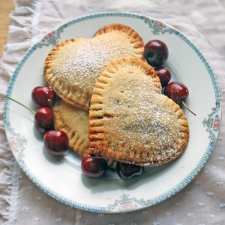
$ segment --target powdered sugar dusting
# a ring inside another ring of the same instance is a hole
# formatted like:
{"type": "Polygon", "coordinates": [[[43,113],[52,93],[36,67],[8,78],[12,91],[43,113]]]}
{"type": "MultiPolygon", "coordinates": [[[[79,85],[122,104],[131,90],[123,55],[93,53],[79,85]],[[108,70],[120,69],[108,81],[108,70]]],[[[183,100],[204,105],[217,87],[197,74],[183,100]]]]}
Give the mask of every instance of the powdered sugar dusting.
{"type": "Polygon", "coordinates": [[[130,151],[134,151],[140,148],[145,150],[147,154],[151,153],[151,157],[156,157],[160,159],[174,155],[177,151],[175,145],[180,136],[180,127],[176,115],[170,108],[165,106],[164,102],[168,99],[164,96],[156,92],[150,77],[146,76],[143,71],[132,68],[132,64],[131,66],[127,66],[117,73],[107,90],[105,94],[105,105],[104,112],[112,114],[113,118],[109,120],[106,118],[104,123],[108,130],[107,137],[111,148],[115,150],[130,151]]]}
{"type": "Polygon", "coordinates": [[[59,77],[64,79],[64,81],[70,84],[76,85],[80,88],[92,90],[96,79],[106,63],[114,58],[131,55],[135,55],[135,51],[130,42],[127,35],[121,32],[111,32],[89,39],[79,39],[73,43],[66,45],[58,54],[55,59],[54,64],[53,72],[55,76],[59,77]]]}

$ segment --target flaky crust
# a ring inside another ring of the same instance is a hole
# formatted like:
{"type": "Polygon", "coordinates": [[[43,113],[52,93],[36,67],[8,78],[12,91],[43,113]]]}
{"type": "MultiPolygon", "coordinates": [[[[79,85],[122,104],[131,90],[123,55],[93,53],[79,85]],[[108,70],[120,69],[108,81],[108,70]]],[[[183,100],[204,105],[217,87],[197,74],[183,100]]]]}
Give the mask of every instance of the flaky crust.
{"type": "Polygon", "coordinates": [[[90,93],[85,93],[82,89],[77,86],[72,85],[71,83],[67,83],[61,78],[55,77],[52,70],[54,66],[54,60],[58,53],[59,54],[60,54],[60,50],[65,46],[72,43],[76,43],[79,44],[80,39],[69,39],[71,40],[66,40],[56,45],[51,51],[48,55],[45,61],[45,68],[44,75],[45,79],[49,86],[51,86],[60,98],[62,98],[64,101],[73,106],[84,109],[84,110],[88,111],[89,105],[90,93]]]}
{"type": "Polygon", "coordinates": [[[88,123],[88,113],[84,112],[83,111],[65,103],[66,102],[60,101],[60,103],[53,108],[54,116],[54,125],[56,130],[60,130],[65,132],[67,134],[69,141],[69,147],[76,153],[77,153],[82,156],[83,155],[87,152],[88,148],[88,135],[87,131],[88,123]]]}
{"type": "MultiPolygon", "coordinates": [[[[168,151],[164,149],[157,150],[157,152],[153,150],[149,151],[148,147],[140,144],[137,149],[129,150],[129,140],[122,140],[124,141],[116,150],[111,148],[109,142],[116,142],[119,137],[116,132],[111,134],[110,141],[108,140],[107,135],[109,131],[105,123],[113,119],[115,113],[110,114],[105,111],[106,106],[106,102],[110,101],[109,98],[105,98],[109,87],[113,84],[113,77],[118,76],[117,71],[120,66],[126,63],[137,63],[139,61],[132,59],[120,59],[113,62],[106,67],[97,80],[92,96],[89,114],[89,152],[93,154],[100,155],[108,159],[113,160],[120,161],[132,164],[144,166],[157,166],[165,164],[178,158],[184,151],[188,143],[189,137],[189,133],[188,122],[181,108],[174,102],[166,96],[159,94],[160,88],[159,80],[156,79],[154,72],[147,74],[151,76],[156,88],[153,91],[152,97],[156,97],[159,105],[175,115],[173,116],[177,118],[175,122],[179,128],[179,136],[174,144],[174,149],[168,151]]],[[[112,127],[115,124],[111,123],[112,127]]],[[[117,117],[121,116],[116,114],[117,117]]]]}
{"type": "MultiPolygon", "coordinates": [[[[63,41],[54,47],[50,52],[47,57],[45,61],[45,68],[44,75],[45,79],[49,86],[53,88],[59,97],[60,96],[67,103],[85,110],[88,111],[89,107],[90,97],[91,99],[92,91],[93,87],[88,89],[83,89],[80,85],[73,82],[67,82],[64,78],[59,76],[55,76],[54,73],[56,65],[55,61],[60,55],[63,49],[69,45],[73,46],[79,46],[82,41],[82,46],[85,42],[84,43],[85,38],[78,38],[76,39],[72,39],[63,41]]],[[[103,38],[103,34],[109,35],[109,32],[113,32],[117,35],[122,32],[123,39],[121,39],[121,46],[123,46],[124,34],[128,34],[124,37],[128,40],[125,42],[130,44],[128,45],[133,47],[129,49],[129,53],[134,55],[139,58],[143,58],[144,45],[143,41],[139,35],[131,28],[127,26],[119,24],[112,24],[114,25],[109,25],[99,30],[96,35],[93,39],[99,39],[103,38]]],[[[118,51],[113,51],[116,53],[121,55],[119,48],[118,51]]],[[[91,76],[97,77],[100,74],[92,74],[91,76]]],[[[104,44],[101,51],[104,56],[104,44]]],[[[88,72],[91,74],[92,67],[88,72]]],[[[102,68],[108,63],[106,63],[100,68],[104,69],[102,68]]],[[[87,68],[91,68],[90,64],[87,68]]],[[[75,67],[73,71],[76,71],[75,67]]],[[[89,75],[86,78],[87,81],[89,75]]],[[[87,40],[87,41],[92,39],[86,39],[87,40]]],[[[84,56],[84,60],[86,59],[84,56]]],[[[88,57],[88,51],[87,54],[88,57]]]]}
{"type": "Polygon", "coordinates": [[[126,25],[122,24],[118,24],[114,23],[116,24],[110,24],[103,27],[98,30],[95,34],[95,36],[98,36],[109,32],[116,31],[125,33],[128,35],[131,42],[133,46],[136,50],[136,53],[141,55],[139,56],[144,59],[143,53],[144,51],[144,42],[140,35],[133,29],[130,27],[126,25]]]}

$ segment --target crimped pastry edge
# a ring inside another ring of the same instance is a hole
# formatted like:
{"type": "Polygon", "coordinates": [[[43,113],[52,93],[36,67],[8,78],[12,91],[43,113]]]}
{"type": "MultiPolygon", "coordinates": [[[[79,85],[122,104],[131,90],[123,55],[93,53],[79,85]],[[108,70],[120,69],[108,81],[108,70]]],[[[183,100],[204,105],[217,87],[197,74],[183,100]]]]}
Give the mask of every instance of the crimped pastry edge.
{"type": "Polygon", "coordinates": [[[103,34],[106,33],[110,32],[115,31],[123,32],[127,34],[130,41],[132,45],[135,50],[136,56],[141,58],[144,59],[144,42],[142,38],[134,29],[127,25],[115,23],[113,24],[106,25],[98,30],[97,31],[94,36],[98,36],[103,34]]]}
{"type": "MultiPolygon", "coordinates": [[[[51,51],[48,55],[45,61],[45,66],[44,75],[45,79],[49,86],[51,86],[57,94],[60,97],[67,103],[85,110],[88,111],[90,102],[89,102],[91,97],[91,93],[85,92],[77,86],[69,85],[62,81],[64,80],[56,77],[52,73],[52,67],[55,57],[60,50],[62,48],[66,45],[72,43],[78,42],[82,38],[77,38],[79,39],[74,39],[66,40],[56,45],[51,51]],[[77,94],[79,96],[77,99],[77,94]],[[76,95],[73,94],[76,93],[76,95]]],[[[96,36],[116,30],[122,32],[126,33],[130,42],[134,48],[135,56],[144,60],[143,54],[144,50],[144,43],[142,39],[138,33],[130,27],[122,24],[113,24],[102,27],[98,30],[95,35],[96,36]]]]}
{"type": "MultiPolygon", "coordinates": [[[[177,142],[177,150],[175,154],[165,158],[161,159],[156,157],[151,160],[147,161],[141,159],[144,157],[140,157],[140,151],[130,154],[130,155],[126,152],[113,151],[106,146],[106,141],[104,137],[105,130],[103,120],[104,114],[103,107],[104,89],[109,85],[110,81],[118,66],[122,63],[138,61],[131,58],[123,58],[112,62],[106,67],[97,80],[96,83],[91,100],[89,115],[89,153],[92,154],[101,155],[109,159],[142,166],[159,166],[165,164],[178,158],[184,151],[188,143],[189,137],[189,130],[188,123],[183,111],[181,109],[174,101],[165,96],[164,104],[171,108],[175,113],[177,115],[178,121],[181,127],[181,138],[177,142]]],[[[156,75],[153,73],[153,77],[156,75]]]]}
{"type": "Polygon", "coordinates": [[[65,122],[62,113],[59,108],[60,106],[60,102],[59,104],[53,107],[54,117],[54,125],[56,130],[60,130],[66,133],[68,137],[69,141],[69,146],[74,152],[79,154],[81,156],[85,155],[85,154],[88,150],[88,142],[86,145],[85,142],[86,142],[84,138],[82,138],[78,131],[74,130],[72,130],[65,122]]]}
{"type": "Polygon", "coordinates": [[[46,81],[48,85],[52,87],[59,97],[63,99],[66,102],[71,105],[86,110],[84,111],[88,111],[89,105],[90,93],[87,93],[83,91],[79,87],[70,85],[67,85],[64,81],[63,83],[63,79],[57,78],[52,74],[52,68],[54,60],[55,57],[60,50],[62,48],[66,45],[71,43],[75,43],[81,39],[69,39],[71,40],[66,40],[56,45],[50,52],[46,58],[45,63],[44,76],[46,81]],[[79,98],[76,97],[78,96],[73,93],[79,94],[79,98]]]}

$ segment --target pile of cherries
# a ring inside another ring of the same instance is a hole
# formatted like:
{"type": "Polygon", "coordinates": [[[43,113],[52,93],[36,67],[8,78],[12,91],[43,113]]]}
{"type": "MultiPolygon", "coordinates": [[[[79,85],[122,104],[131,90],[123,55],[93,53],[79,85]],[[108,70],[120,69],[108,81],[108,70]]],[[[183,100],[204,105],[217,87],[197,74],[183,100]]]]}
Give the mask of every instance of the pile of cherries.
{"type": "Polygon", "coordinates": [[[145,58],[150,65],[154,67],[160,79],[160,81],[164,91],[165,96],[166,95],[178,104],[182,104],[184,100],[188,97],[189,93],[188,89],[187,88],[184,84],[177,82],[169,82],[171,79],[171,74],[168,68],[163,66],[168,57],[169,53],[168,54],[168,49],[165,43],[159,40],[151,40],[145,45],[144,54],[145,58]]]}
{"type": "MultiPolygon", "coordinates": [[[[63,156],[68,149],[68,138],[66,134],[62,131],[58,131],[54,130],[54,114],[52,108],[57,98],[55,92],[49,87],[35,87],[32,92],[32,97],[34,101],[39,107],[35,114],[35,125],[37,130],[43,135],[44,141],[46,148],[51,155],[58,156],[63,156]]],[[[168,49],[165,43],[159,40],[151,40],[145,45],[144,54],[145,58],[150,65],[154,67],[160,79],[161,84],[163,88],[164,94],[166,95],[177,103],[181,104],[189,94],[188,90],[186,86],[180,83],[176,82],[169,82],[171,79],[171,74],[168,68],[164,67],[164,64],[168,57],[168,49]]],[[[84,175],[91,177],[97,178],[103,176],[110,167],[105,159],[101,157],[88,155],[88,156],[83,157],[81,164],[82,170],[84,175]]],[[[117,162],[115,169],[120,178],[127,180],[139,175],[143,174],[144,168],[139,166],[133,165],[117,162]]]]}
{"type": "Polygon", "coordinates": [[[66,134],[62,131],[58,131],[54,130],[54,114],[52,108],[57,98],[55,93],[52,88],[43,86],[41,87],[35,87],[32,92],[32,96],[33,100],[39,107],[36,112],[35,115],[35,126],[41,135],[43,135],[44,141],[46,148],[51,155],[56,156],[63,156],[64,154],[68,149],[68,138],[66,134]]]}

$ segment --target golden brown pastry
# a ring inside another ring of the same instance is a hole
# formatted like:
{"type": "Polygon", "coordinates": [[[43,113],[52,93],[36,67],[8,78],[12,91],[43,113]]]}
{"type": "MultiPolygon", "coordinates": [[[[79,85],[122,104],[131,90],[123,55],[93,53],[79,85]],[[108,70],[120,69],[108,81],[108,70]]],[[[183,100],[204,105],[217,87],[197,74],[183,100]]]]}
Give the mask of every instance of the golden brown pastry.
{"type": "Polygon", "coordinates": [[[89,148],[90,152],[104,157],[108,159],[121,161],[138,165],[148,165],[155,166],[164,164],[176,159],[183,153],[188,143],[189,135],[188,121],[180,107],[170,99],[160,93],[160,85],[153,69],[151,73],[145,73],[141,65],[137,64],[137,60],[124,58],[124,59],[115,60],[106,67],[96,82],[91,101],[89,115],[89,148]]]}
{"type": "Polygon", "coordinates": [[[80,107],[86,110],[89,108],[89,103],[95,82],[103,68],[108,62],[119,57],[132,56],[140,58],[143,58],[144,44],[142,39],[138,34],[138,33],[128,26],[119,24],[112,24],[100,29],[93,38],[80,38],[63,41],[53,48],[47,57],[45,63],[45,79],[47,82],[64,101],[74,106],[80,107]]]}
{"type": "Polygon", "coordinates": [[[82,110],[69,105],[62,101],[60,101],[59,104],[55,105],[53,109],[54,113],[54,117],[55,121],[54,122],[56,130],[60,130],[64,131],[67,135],[69,140],[69,146],[72,150],[80,155],[82,155],[87,151],[88,147],[88,113],[82,110]]]}

